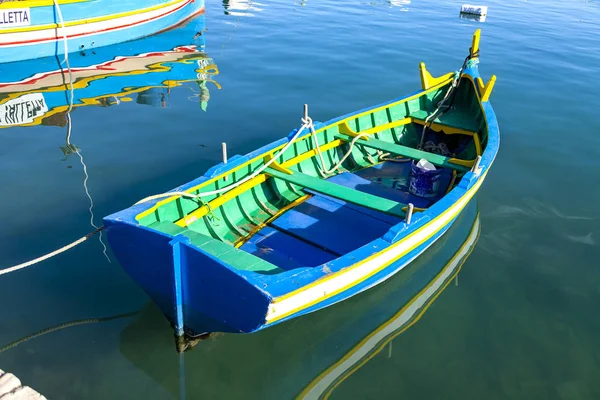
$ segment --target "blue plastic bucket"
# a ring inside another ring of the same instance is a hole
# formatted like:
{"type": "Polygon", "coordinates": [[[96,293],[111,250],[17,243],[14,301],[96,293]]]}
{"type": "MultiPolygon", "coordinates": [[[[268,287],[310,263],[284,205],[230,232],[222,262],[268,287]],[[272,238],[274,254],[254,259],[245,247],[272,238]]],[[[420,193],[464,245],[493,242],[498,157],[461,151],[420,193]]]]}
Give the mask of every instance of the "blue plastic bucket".
{"type": "Polygon", "coordinates": [[[411,167],[411,175],[409,183],[409,193],[423,198],[435,197],[438,193],[442,173],[442,169],[428,170],[423,169],[417,165],[418,163],[413,160],[411,167]]]}

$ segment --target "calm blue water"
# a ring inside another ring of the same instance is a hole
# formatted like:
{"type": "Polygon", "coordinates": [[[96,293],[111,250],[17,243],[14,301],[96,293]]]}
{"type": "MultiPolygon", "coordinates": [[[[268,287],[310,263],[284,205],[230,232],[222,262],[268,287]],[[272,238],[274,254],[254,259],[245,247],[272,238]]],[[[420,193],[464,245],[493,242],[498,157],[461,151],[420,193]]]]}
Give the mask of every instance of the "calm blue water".
{"type": "MultiPolygon", "coordinates": [[[[597,207],[600,132],[597,72],[600,61],[600,4],[593,0],[511,2],[492,1],[486,22],[459,19],[460,1],[264,1],[260,3],[208,2],[206,17],[176,31],[122,47],[111,56],[166,50],[189,43],[203,23],[208,28],[199,41],[219,71],[200,78],[215,80],[198,87],[197,65],[173,67],[171,72],[126,76],[116,83],[109,78],[89,84],[113,106],[88,105],[74,108],[70,139],[60,111],[40,125],[0,129],[0,222],[0,269],[52,251],[92,230],[86,185],[93,202],[93,222],[99,226],[103,216],[126,207],[145,196],[163,192],[200,175],[220,159],[220,142],[227,141],[230,154],[242,154],[283,136],[299,125],[303,103],[309,103],[312,118],[324,120],[419,89],[418,63],[423,60],[435,76],[461,67],[475,29],[482,28],[480,69],[484,77],[499,76],[492,98],[502,132],[500,153],[473,206],[480,211],[481,236],[460,274],[458,287],[452,282],[417,322],[359,367],[349,369],[330,393],[331,398],[590,399],[600,398],[600,321],[596,317],[600,302],[600,214],[597,207]],[[156,88],[137,93],[136,88],[159,85],[168,80],[186,81],[170,88],[156,88]],[[66,156],[61,150],[68,142],[81,150],[66,156]]],[[[423,288],[424,277],[412,280],[409,272],[348,302],[251,336],[223,335],[201,344],[181,361],[174,350],[170,327],[112,257],[110,262],[104,257],[102,244],[96,238],[56,258],[0,279],[0,347],[45,329],[67,322],[136,312],[134,316],[70,327],[34,338],[0,353],[0,368],[12,372],[51,399],[151,399],[292,398],[363,339],[383,325],[423,288]]],[[[441,272],[474,223],[468,215],[449,236],[414,266],[414,274],[441,272]]],[[[0,82],[50,69],[52,59],[33,63],[0,65],[0,82]]],[[[102,56],[101,52],[73,57],[73,63],[102,56]]]]}

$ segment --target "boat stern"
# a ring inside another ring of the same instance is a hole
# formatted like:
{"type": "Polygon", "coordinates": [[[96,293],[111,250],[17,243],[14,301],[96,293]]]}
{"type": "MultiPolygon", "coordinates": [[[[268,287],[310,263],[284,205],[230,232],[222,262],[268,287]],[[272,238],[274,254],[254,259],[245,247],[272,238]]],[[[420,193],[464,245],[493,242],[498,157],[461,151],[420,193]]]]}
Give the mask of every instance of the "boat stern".
{"type": "MultiPolygon", "coordinates": [[[[205,333],[218,332],[248,333],[260,329],[264,324],[271,298],[251,276],[235,269],[222,260],[193,244],[188,236],[182,234],[172,235],[141,225],[134,218],[140,211],[140,206],[134,206],[128,209],[106,217],[104,222],[109,243],[117,259],[128,274],[148,295],[154,301],[174,327],[178,335],[185,333],[192,336],[205,333]]],[[[141,204],[141,210],[148,207],[141,204]]]]}

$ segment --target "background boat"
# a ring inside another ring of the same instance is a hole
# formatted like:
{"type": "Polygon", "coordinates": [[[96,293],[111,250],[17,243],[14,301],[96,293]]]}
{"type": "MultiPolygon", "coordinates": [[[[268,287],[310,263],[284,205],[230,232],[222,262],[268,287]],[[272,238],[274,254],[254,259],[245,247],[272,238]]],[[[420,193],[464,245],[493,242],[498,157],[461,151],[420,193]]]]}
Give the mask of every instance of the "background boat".
{"type": "Polygon", "coordinates": [[[0,2],[0,62],[6,63],[21,60],[60,55],[70,52],[91,51],[101,47],[145,37],[171,28],[204,11],[204,0],[124,0],[120,1],[108,0],[39,0],[34,2],[16,1],[8,1],[0,2]]]}
{"type": "MultiPolygon", "coordinates": [[[[66,122],[65,114],[69,108],[71,83],[73,87],[73,108],[92,105],[110,106],[133,101],[139,104],[162,107],[166,106],[169,90],[186,82],[197,82],[196,94],[201,107],[205,110],[210,96],[207,81],[213,81],[213,76],[219,72],[213,60],[205,53],[205,35],[182,37],[179,30],[173,30],[125,44],[104,47],[92,52],[81,52],[70,56],[71,72],[54,57],[20,62],[3,74],[0,83],[0,128],[43,124],[64,126],[66,122]]],[[[205,22],[203,15],[187,22],[203,30],[205,22]]]]}

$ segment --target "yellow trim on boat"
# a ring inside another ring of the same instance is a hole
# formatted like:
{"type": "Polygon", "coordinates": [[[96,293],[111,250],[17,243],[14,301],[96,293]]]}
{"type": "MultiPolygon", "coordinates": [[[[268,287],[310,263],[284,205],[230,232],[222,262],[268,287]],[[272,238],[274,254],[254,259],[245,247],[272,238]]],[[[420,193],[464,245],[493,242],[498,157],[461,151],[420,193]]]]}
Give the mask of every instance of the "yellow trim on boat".
{"type": "Polygon", "coordinates": [[[492,75],[490,79],[486,85],[484,87],[482,93],[481,101],[484,102],[488,102],[496,81],[496,75],[492,75]]]}
{"type": "Polygon", "coordinates": [[[454,78],[454,73],[451,72],[436,78],[432,76],[426,68],[425,62],[421,62],[419,65],[420,76],[421,80],[421,85],[423,90],[426,90],[434,86],[436,86],[440,83],[454,78]]]}
{"type": "MultiPolygon", "coordinates": [[[[294,173],[289,169],[284,167],[276,161],[274,161],[270,164],[270,168],[289,175],[291,175],[294,173]]],[[[263,159],[264,164],[266,164],[273,159],[273,153],[268,153],[263,159]]]]}
{"type": "MultiPolygon", "coordinates": [[[[25,8],[33,8],[47,6],[54,6],[54,0],[28,0],[26,1],[6,1],[0,4],[0,9],[25,8]]],[[[88,2],[92,0],[58,0],[59,5],[74,3],[88,2]]],[[[1,34],[4,31],[0,31],[1,34]]]]}
{"type": "MultiPolygon", "coordinates": [[[[358,136],[360,134],[355,131],[349,126],[348,121],[347,122],[346,120],[341,122],[338,126],[338,132],[349,136],[354,137],[358,136]]],[[[360,139],[366,140],[370,139],[367,137],[363,137],[360,139]]],[[[369,134],[366,132],[360,132],[362,133],[369,134]]]]}
{"type": "Polygon", "coordinates": [[[313,195],[306,195],[297,199],[285,206],[280,209],[280,210],[265,221],[255,226],[245,237],[239,238],[233,247],[239,248],[245,243],[259,231],[287,211],[292,208],[300,204],[305,201],[313,195]]]}
{"type": "Polygon", "coordinates": [[[479,51],[480,40],[481,34],[481,29],[477,29],[474,34],[473,36],[471,50],[471,54],[472,56],[478,53],[479,51]]]}
{"type": "MultiPolygon", "coordinates": [[[[343,121],[348,121],[382,110],[402,104],[436,90],[451,82],[452,78],[448,78],[450,79],[419,93],[400,100],[353,115],[335,123],[318,129],[314,133],[318,133],[339,124],[343,121]]],[[[233,168],[221,174],[185,191],[187,193],[198,191],[202,188],[236,172],[251,165],[265,156],[265,154],[261,154],[244,163],[233,168]]],[[[153,206],[137,215],[136,221],[155,212],[159,208],[179,198],[178,194],[158,202],[153,206]]],[[[275,152],[283,148],[287,143],[269,150],[269,154],[275,152]]],[[[297,143],[312,137],[308,134],[299,138],[295,142],[297,143]]],[[[287,167],[289,166],[286,161],[282,166],[287,167]]],[[[322,145],[321,149],[325,148],[322,145]]]]}
{"type": "MultiPolygon", "coordinates": [[[[281,164],[284,168],[292,166],[298,164],[303,161],[307,159],[311,158],[317,155],[318,151],[314,149],[305,152],[284,162],[285,163],[281,164]]],[[[337,139],[326,144],[320,146],[321,151],[324,152],[337,147],[344,143],[341,140],[337,139]]]]}
{"type": "Polygon", "coordinates": [[[214,199],[196,210],[175,222],[175,224],[181,227],[185,227],[199,219],[209,214],[211,210],[219,207],[238,196],[240,194],[266,181],[267,177],[263,174],[260,174],[252,179],[214,199]]]}
{"type": "MultiPolygon", "coordinates": [[[[359,262],[332,274],[329,274],[318,280],[279,297],[273,299],[272,304],[276,304],[281,301],[303,292],[308,289],[346,273],[373,259],[382,255],[414,236],[431,227],[434,222],[450,214],[450,220],[457,216],[464,208],[468,202],[474,195],[481,185],[487,174],[487,172],[478,179],[477,183],[458,200],[453,204],[456,204],[464,200],[464,205],[451,213],[450,208],[436,217],[425,225],[402,239],[402,240],[390,245],[386,250],[376,253],[364,259],[359,262]]],[[[297,312],[334,296],[356,285],[358,281],[354,281],[338,289],[328,293],[323,297],[314,300],[304,304],[276,317],[267,320],[268,323],[272,323],[284,318],[297,312]]],[[[392,260],[380,266],[372,271],[367,275],[360,278],[359,282],[369,278],[400,258],[406,255],[429,239],[443,228],[446,224],[428,235],[423,239],[412,246],[392,260]]]]}
{"type": "MultiPolygon", "coordinates": [[[[400,310],[395,315],[364,338],[348,353],[338,361],[324,371],[305,388],[298,397],[299,400],[307,395],[323,378],[340,365],[351,357],[357,350],[361,348],[373,337],[402,315],[408,309],[421,297],[450,266],[453,262],[469,243],[468,239],[473,233],[475,226],[473,226],[465,242],[441,271],[416,295],[400,310]]],[[[457,266],[456,271],[449,276],[446,281],[435,294],[427,302],[409,323],[383,341],[379,347],[351,369],[339,379],[335,381],[334,385],[326,389],[327,391],[323,399],[328,399],[331,393],[346,379],[359,369],[376,355],[392,340],[413,326],[425,313],[429,308],[460,272],[466,261],[474,250],[474,245],[463,258],[462,262],[457,266]]],[[[481,230],[479,230],[473,244],[478,242],[481,230]]],[[[480,214],[478,212],[476,216],[476,222],[479,218],[480,214]]]]}
{"type": "MultiPolygon", "coordinates": [[[[406,118],[380,125],[357,132],[351,128],[346,120],[338,125],[339,132],[346,135],[354,137],[361,135],[371,135],[385,130],[390,129],[396,128],[413,122],[413,119],[410,117],[406,117],[406,118]]],[[[368,137],[363,137],[361,138],[368,141],[368,137]]]]}
{"type": "MultiPolygon", "coordinates": [[[[176,4],[189,2],[189,0],[172,0],[170,2],[156,5],[151,7],[114,14],[91,18],[65,22],[64,27],[68,27],[106,21],[140,14],[153,11],[160,9],[169,7],[176,4]]],[[[35,31],[51,29],[55,29],[63,26],[62,24],[56,23],[51,24],[35,25],[5,29],[0,30],[0,34],[14,33],[35,31]]],[[[79,0],[83,2],[88,0],[79,0]]]]}
{"type": "MultiPolygon", "coordinates": [[[[434,122],[430,122],[430,128],[437,132],[439,132],[443,130],[445,134],[460,134],[470,136],[476,135],[476,132],[459,128],[452,127],[447,125],[434,122]]],[[[411,121],[420,125],[425,125],[425,120],[413,117],[411,121]]]]}
{"type": "Polygon", "coordinates": [[[473,137],[476,153],[478,156],[482,155],[482,151],[481,142],[478,134],[474,134],[473,137]]]}

